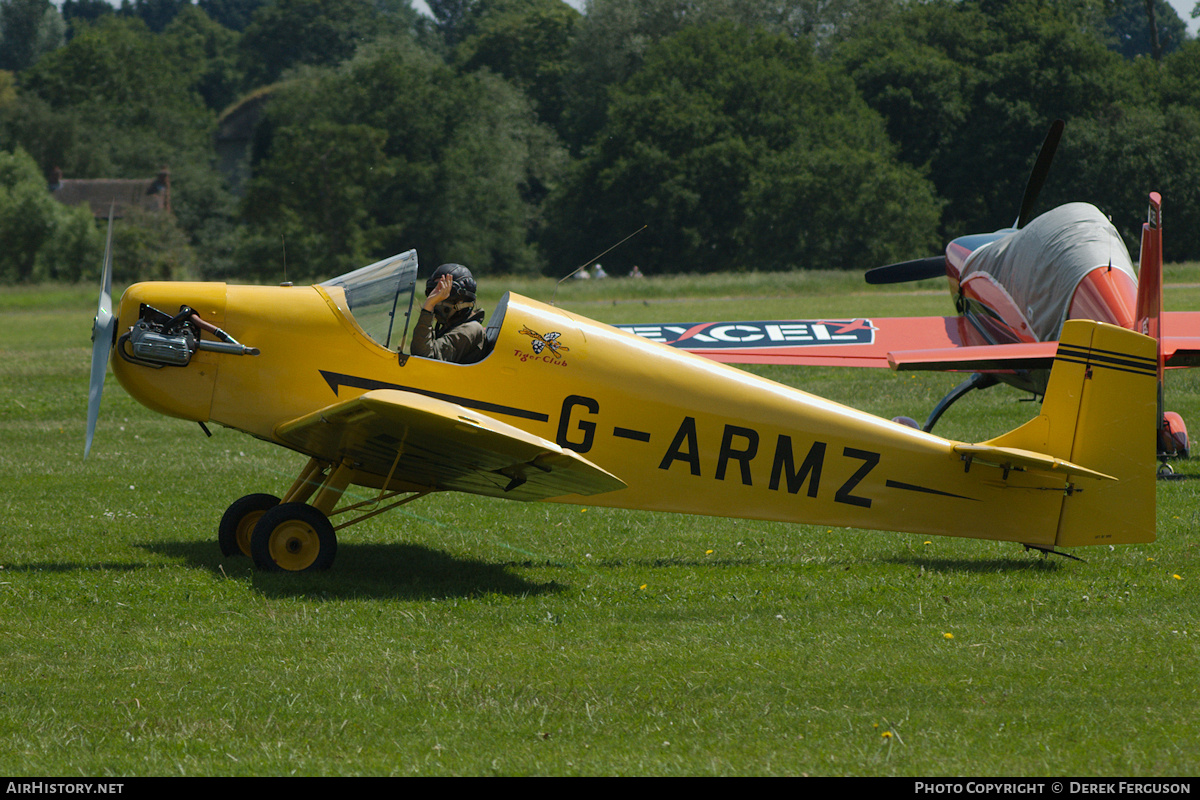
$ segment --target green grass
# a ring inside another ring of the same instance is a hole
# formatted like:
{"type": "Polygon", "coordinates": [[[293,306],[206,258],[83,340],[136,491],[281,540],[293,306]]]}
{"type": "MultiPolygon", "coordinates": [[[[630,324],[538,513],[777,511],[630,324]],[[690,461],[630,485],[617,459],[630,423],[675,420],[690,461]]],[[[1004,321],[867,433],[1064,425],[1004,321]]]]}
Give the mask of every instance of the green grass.
{"type": "MultiPolygon", "coordinates": [[[[283,491],[301,466],[299,457],[221,428],[207,440],[195,425],[157,416],[136,404],[110,379],[92,457],[81,461],[94,288],[0,289],[0,771],[12,775],[1074,775],[1190,775],[1197,770],[1198,689],[1200,464],[1183,463],[1180,480],[1159,483],[1159,540],[1151,545],[1080,550],[1087,563],[1029,555],[1015,545],[453,496],[423,501],[347,530],[333,571],[315,576],[260,575],[243,559],[223,559],[214,544],[216,524],[227,503],[248,491],[283,491]]],[[[576,282],[559,287],[558,305],[611,321],[949,313],[942,287],[864,289],[839,274],[576,282]]],[[[862,370],[760,368],[762,374],[885,415],[924,415],[956,378],[862,370]]],[[[938,425],[943,435],[977,440],[1014,427],[1035,411],[1015,390],[998,388],[964,399],[938,425]]],[[[1167,403],[1200,430],[1200,376],[1175,372],[1168,377],[1167,403]]],[[[1200,309],[1200,289],[1168,289],[1168,309],[1200,309]]],[[[522,293],[549,300],[552,281],[513,286],[522,293]]],[[[1188,283],[1183,267],[1167,279],[1188,283]]]]}

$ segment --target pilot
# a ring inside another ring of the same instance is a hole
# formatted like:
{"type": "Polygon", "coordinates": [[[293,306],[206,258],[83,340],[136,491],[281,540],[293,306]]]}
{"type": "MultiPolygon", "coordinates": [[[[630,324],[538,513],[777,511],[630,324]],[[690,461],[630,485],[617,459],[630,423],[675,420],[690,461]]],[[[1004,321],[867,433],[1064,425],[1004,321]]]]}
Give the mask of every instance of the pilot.
{"type": "Polygon", "coordinates": [[[486,337],[483,325],[484,311],[475,307],[477,285],[469,269],[463,265],[450,263],[439,266],[428,279],[426,285],[426,299],[414,329],[412,351],[414,355],[463,364],[475,363],[484,358],[486,337]]]}

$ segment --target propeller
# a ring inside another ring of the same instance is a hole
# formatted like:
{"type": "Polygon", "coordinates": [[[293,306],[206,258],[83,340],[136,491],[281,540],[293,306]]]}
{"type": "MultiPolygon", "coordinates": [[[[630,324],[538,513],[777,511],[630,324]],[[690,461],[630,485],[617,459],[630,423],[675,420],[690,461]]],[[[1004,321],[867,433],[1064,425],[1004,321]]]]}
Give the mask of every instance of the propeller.
{"type": "Polygon", "coordinates": [[[1055,121],[1048,132],[1027,183],[1018,218],[1014,226],[1019,229],[1024,227],[1031,219],[1034,206],[1047,177],[1058,145],[1063,133],[1065,125],[1064,121],[1060,119],[1055,121]]]}
{"type": "Polygon", "coordinates": [[[945,256],[935,256],[887,265],[868,270],[865,274],[865,279],[868,284],[887,284],[914,281],[945,276],[945,256]]]}
{"type": "MultiPolygon", "coordinates": [[[[1014,227],[1018,229],[1023,228],[1032,217],[1035,204],[1048,176],[1051,164],[1065,127],[1063,120],[1055,120],[1045,138],[1032,171],[1027,182],[1018,217],[1014,227]]],[[[945,257],[940,255],[873,268],[865,273],[866,283],[875,285],[907,282],[940,277],[946,274],[945,257]]]]}
{"type": "Polygon", "coordinates": [[[93,345],[89,391],[88,416],[84,459],[89,455],[95,430],[109,355],[112,347],[116,321],[112,313],[111,285],[112,281],[112,251],[113,208],[110,204],[107,238],[102,269],[102,282],[97,311],[92,330],[93,345]]]}

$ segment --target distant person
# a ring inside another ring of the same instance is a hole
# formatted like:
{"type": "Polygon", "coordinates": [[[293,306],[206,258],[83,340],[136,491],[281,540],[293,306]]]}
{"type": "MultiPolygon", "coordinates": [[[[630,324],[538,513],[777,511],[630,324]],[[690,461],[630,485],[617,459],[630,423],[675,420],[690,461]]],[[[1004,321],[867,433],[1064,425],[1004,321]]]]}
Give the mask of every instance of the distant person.
{"type": "Polygon", "coordinates": [[[607,274],[600,263],[595,264],[594,277],[600,279],[607,278],[607,274]]]}
{"type": "Polygon", "coordinates": [[[592,277],[587,268],[582,268],[574,274],[574,279],[579,280],[586,280],[592,277]]]}
{"type": "Polygon", "coordinates": [[[426,297],[413,333],[412,351],[414,355],[444,361],[465,364],[476,363],[486,355],[486,333],[483,325],[484,311],[475,306],[477,285],[468,267],[451,263],[439,266],[427,280],[426,297]]]}
{"type": "Polygon", "coordinates": [[[644,278],[643,274],[638,266],[634,265],[629,273],[629,277],[636,278],[644,278]]]}

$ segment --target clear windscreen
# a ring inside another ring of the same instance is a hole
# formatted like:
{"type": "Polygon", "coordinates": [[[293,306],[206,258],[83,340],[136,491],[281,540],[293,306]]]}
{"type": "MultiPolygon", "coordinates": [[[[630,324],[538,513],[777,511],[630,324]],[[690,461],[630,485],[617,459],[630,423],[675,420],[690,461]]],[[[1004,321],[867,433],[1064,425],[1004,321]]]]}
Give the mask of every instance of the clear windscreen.
{"type": "Polygon", "coordinates": [[[376,342],[386,348],[399,349],[405,340],[410,319],[418,266],[417,252],[410,250],[324,282],[320,286],[342,288],[348,308],[358,325],[376,342]]]}

